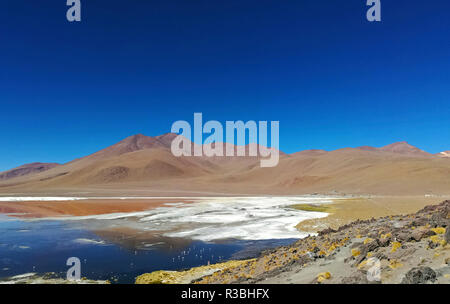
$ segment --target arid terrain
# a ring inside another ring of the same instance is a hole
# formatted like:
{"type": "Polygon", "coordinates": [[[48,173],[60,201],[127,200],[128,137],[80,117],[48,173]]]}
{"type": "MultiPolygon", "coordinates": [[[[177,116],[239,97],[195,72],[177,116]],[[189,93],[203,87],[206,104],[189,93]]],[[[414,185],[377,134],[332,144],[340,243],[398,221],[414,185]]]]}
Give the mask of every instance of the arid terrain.
{"type": "Polygon", "coordinates": [[[171,142],[176,135],[171,133],[155,137],[140,135],[131,136],[114,145],[92,154],[61,165],[50,164],[26,165],[0,174],[0,195],[54,195],[117,196],[121,195],[136,196],[158,196],[233,195],[289,195],[318,193],[341,195],[345,194],[368,195],[403,195],[416,196],[450,194],[450,159],[446,152],[433,155],[403,142],[396,143],[380,148],[369,147],[347,148],[334,151],[310,150],[289,154],[281,152],[278,166],[271,168],[260,168],[259,157],[174,157],[170,149],[171,142]]]}
{"type": "Polygon", "coordinates": [[[330,228],[320,231],[317,236],[310,236],[291,245],[264,252],[259,258],[200,267],[180,272],[160,271],[139,276],[135,282],[139,284],[160,283],[180,283],[219,284],[230,283],[301,284],[319,283],[323,284],[344,283],[350,284],[377,283],[395,283],[412,284],[435,283],[450,283],[450,200],[440,204],[427,206],[416,213],[354,221],[335,229],[330,228]]]}
{"type": "MultiPolygon", "coordinates": [[[[115,243],[134,250],[148,241],[163,243],[171,236],[194,237],[208,242],[212,236],[201,232],[217,225],[225,225],[218,228],[224,236],[237,237],[236,229],[248,238],[263,238],[244,219],[240,225],[234,223],[236,214],[245,210],[246,214],[262,212],[260,208],[254,209],[254,203],[264,200],[266,208],[263,212],[277,213],[286,223],[275,222],[269,233],[304,237],[309,234],[319,236],[309,236],[292,245],[265,252],[256,259],[221,263],[192,269],[187,272],[171,272],[161,271],[140,276],[137,283],[244,283],[346,283],[367,282],[367,273],[373,265],[372,257],[378,259],[382,283],[419,282],[449,282],[448,249],[448,201],[438,206],[425,207],[450,198],[450,160],[448,152],[430,154],[405,142],[395,143],[381,148],[369,147],[347,148],[334,151],[310,150],[289,154],[281,152],[278,166],[271,168],[260,168],[260,157],[174,157],[169,146],[176,135],[171,133],[155,137],[140,135],[132,136],[95,153],[64,164],[32,163],[0,173],[0,212],[16,218],[29,219],[94,216],[106,214],[119,214],[123,217],[135,217],[136,222],[123,220],[118,226],[113,223],[107,227],[100,223],[92,230],[102,243],[115,243]],[[206,222],[192,228],[174,221],[172,214],[178,214],[175,218],[186,216],[196,220],[203,217],[222,221],[223,215],[233,220],[227,227],[225,222],[205,226],[206,222]],[[161,227],[161,232],[145,230],[146,217],[151,220],[153,210],[160,212],[153,217],[165,220],[172,228],[161,227]],[[290,207],[302,211],[303,219],[292,223],[290,207]],[[299,205],[283,206],[283,201],[297,201],[299,205]],[[166,210],[178,204],[193,207],[166,210]],[[328,199],[331,203],[313,203],[320,198],[328,199]],[[222,214],[217,213],[213,206],[220,206],[222,214]],[[246,206],[239,205],[239,198],[246,206]]],[[[255,225],[266,225],[263,219],[251,215],[255,225]]],[[[180,244],[186,245],[187,239],[179,239],[180,244]]],[[[179,248],[175,241],[168,248],[179,248]]]]}

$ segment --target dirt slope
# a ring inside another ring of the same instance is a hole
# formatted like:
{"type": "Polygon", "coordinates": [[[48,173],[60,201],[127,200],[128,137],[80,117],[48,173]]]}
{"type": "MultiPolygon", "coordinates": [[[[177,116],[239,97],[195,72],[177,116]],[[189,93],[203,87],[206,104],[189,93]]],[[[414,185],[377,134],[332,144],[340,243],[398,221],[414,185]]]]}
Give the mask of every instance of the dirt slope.
{"type": "Polygon", "coordinates": [[[16,168],[3,172],[0,173],[0,181],[2,181],[18,177],[37,173],[45,171],[51,169],[60,165],[61,164],[53,163],[42,163],[36,162],[34,163],[26,164],[16,168]]]}

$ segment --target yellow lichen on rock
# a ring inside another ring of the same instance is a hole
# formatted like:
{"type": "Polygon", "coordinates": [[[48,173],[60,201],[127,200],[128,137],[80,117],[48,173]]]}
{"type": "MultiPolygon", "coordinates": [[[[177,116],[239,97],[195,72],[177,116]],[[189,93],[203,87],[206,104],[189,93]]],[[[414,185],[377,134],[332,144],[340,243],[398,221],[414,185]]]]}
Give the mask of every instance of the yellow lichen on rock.
{"type": "Polygon", "coordinates": [[[391,269],[395,269],[403,266],[403,264],[396,260],[391,260],[389,266],[391,269]]]}
{"type": "Polygon", "coordinates": [[[368,262],[368,260],[364,260],[364,261],[360,263],[357,267],[359,269],[363,269],[364,267],[368,262]]]}
{"type": "Polygon", "coordinates": [[[352,256],[355,257],[359,256],[361,254],[360,250],[359,250],[355,248],[351,250],[352,256]]]}
{"type": "Polygon", "coordinates": [[[390,237],[393,235],[390,233],[385,233],[387,234],[382,234],[381,237],[381,239],[385,239],[390,237]]]}
{"type": "Polygon", "coordinates": [[[403,245],[399,242],[394,242],[393,241],[392,246],[391,252],[395,252],[403,245]]]}
{"type": "Polygon", "coordinates": [[[445,246],[447,244],[446,240],[443,239],[441,234],[440,236],[438,233],[438,235],[434,235],[430,237],[431,242],[437,244],[442,245],[440,246],[445,246]]]}
{"type": "Polygon", "coordinates": [[[437,234],[444,234],[446,230],[444,227],[438,227],[430,229],[437,234]]]}
{"type": "Polygon", "coordinates": [[[366,238],[363,243],[366,244],[367,244],[373,241],[373,239],[371,238],[366,238]]]}
{"type": "Polygon", "coordinates": [[[205,276],[212,275],[218,271],[235,269],[235,268],[253,263],[255,259],[250,260],[232,261],[205,266],[195,267],[185,271],[157,271],[150,273],[144,274],[137,277],[135,283],[138,284],[188,284],[195,280],[205,276]]]}
{"type": "Polygon", "coordinates": [[[334,243],[333,245],[332,245],[328,248],[328,252],[330,253],[334,251],[337,247],[334,243]]]}
{"type": "Polygon", "coordinates": [[[329,272],[322,272],[324,273],[319,273],[317,276],[317,282],[321,283],[331,278],[331,273],[329,272]]]}
{"type": "Polygon", "coordinates": [[[176,272],[168,271],[156,271],[151,273],[142,275],[136,278],[136,284],[168,284],[173,283],[177,281],[177,277],[176,272]]]}

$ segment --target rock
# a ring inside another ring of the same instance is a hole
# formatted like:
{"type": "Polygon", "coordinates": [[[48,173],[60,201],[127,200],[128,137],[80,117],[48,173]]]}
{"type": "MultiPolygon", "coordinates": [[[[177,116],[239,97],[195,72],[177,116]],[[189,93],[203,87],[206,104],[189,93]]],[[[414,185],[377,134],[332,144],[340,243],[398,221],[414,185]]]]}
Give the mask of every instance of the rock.
{"type": "Polygon", "coordinates": [[[356,257],[355,256],[355,261],[353,265],[354,266],[355,266],[359,265],[362,261],[366,259],[366,255],[360,255],[356,257]]]}
{"type": "Polygon", "coordinates": [[[347,277],[344,277],[341,282],[343,284],[366,284],[370,283],[367,278],[367,275],[360,271],[358,271],[347,277]]]}
{"type": "Polygon", "coordinates": [[[434,249],[438,247],[439,245],[439,243],[436,243],[432,241],[429,241],[428,245],[430,249],[434,249]]]}
{"type": "Polygon", "coordinates": [[[352,249],[352,255],[354,256],[355,260],[355,265],[357,265],[361,263],[366,257],[368,253],[376,250],[380,246],[378,241],[376,238],[375,240],[371,240],[367,243],[362,245],[358,248],[352,249]]]}
{"type": "Polygon", "coordinates": [[[427,219],[423,217],[419,217],[421,218],[417,218],[411,222],[412,226],[416,226],[417,227],[426,225],[427,221],[427,219]]]}
{"type": "Polygon", "coordinates": [[[331,273],[329,272],[324,272],[317,275],[317,282],[319,283],[323,283],[325,281],[330,279],[331,277],[331,273]]]}
{"type": "MultiPolygon", "coordinates": [[[[427,205],[429,206],[426,206],[421,210],[417,213],[427,213],[435,211],[439,206],[437,205],[427,205]]],[[[445,203],[444,201],[442,204],[445,203]]]]}
{"type": "Polygon", "coordinates": [[[414,256],[414,252],[417,250],[415,246],[409,246],[405,245],[401,247],[404,250],[399,250],[393,253],[392,252],[388,254],[390,259],[391,258],[394,259],[398,259],[403,260],[408,259],[408,257],[414,256]]]}
{"type": "Polygon", "coordinates": [[[378,236],[377,232],[373,231],[369,233],[368,232],[367,236],[372,239],[374,239],[378,237],[378,236]]]}
{"type": "Polygon", "coordinates": [[[363,245],[363,242],[354,242],[353,245],[352,243],[350,247],[351,249],[361,247],[359,246],[363,245]]]}
{"type": "Polygon", "coordinates": [[[415,267],[413,268],[407,272],[401,283],[404,284],[424,284],[430,282],[428,281],[434,282],[436,279],[436,272],[432,269],[429,267],[415,267]]]}
{"type": "Polygon", "coordinates": [[[417,229],[412,233],[411,237],[416,241],[419,241],[424,238],[431,237],[429,236],[435,235],[435,232],[431,230],[427,229],[417,229]]]}
{"type": "Polygon", "coordinates": [[[410,233],[404,232],[398,233],[396,237],[397,241],[402,242],[407,242],[411,240],[412,239],[412,235],[410,233]]]}
{"type": "Polygon", "coordinates": [[[445,241],[450,244],[450,226],[447,226],[446,231],[444,237],[445,241]]]}
{"type": "Polygon", "coordinates": [[[326,228],[328,229],[325,229],[321,231],[318,232],[318,234],[319,236],[332,234],[333,233],[334,233],[338,231],[331,228],[326,228]]]}
{"type": "Polygon", "coordinates": [[[366,253],[376,250],[380,245],[378,240],[376,239],[374,240],[372,240],[363,246],[363,250],[362,251],[366,253]]]}
{"type": "Polygon", "coordinates": [[[374,256],[378,259],[381,260],[388,259],[388,257],[385,253],[381,252],[379,252],[374,256]]]}
{"type": "Polygon", "coordinates": [[[429,223],[431,226],[432,227],[446,227],[448,224],[448,220],[445,216],[444,218],[444,213],[440,212],[442,213],[436,213],[432,215],[429,221],[429,223]]]}
{"type": "Polygon", "coordinates": [[[380,238],[382,239],[378,239],[378,242],[381,247],[385,247],[389,246],[390,242],[390,238],[380,238]]]}

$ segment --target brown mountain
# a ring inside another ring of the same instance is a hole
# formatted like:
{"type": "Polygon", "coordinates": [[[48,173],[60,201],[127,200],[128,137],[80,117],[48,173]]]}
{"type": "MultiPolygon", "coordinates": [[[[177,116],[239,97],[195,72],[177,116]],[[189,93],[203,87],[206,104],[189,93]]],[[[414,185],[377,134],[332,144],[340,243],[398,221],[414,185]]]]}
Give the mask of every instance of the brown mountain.
{"type": "Polygon", "coordinates": [[[399,154],[407,156],[410,156],[429,157],[433,155],[420,149],[407,143],[408,142],[402,141],[404,142],[398,142],[379,148],[369,146],[365,146],[359,147],[357,149],[365,151],[377,152],[392,153],[399,154]]]}
{"type": "Polygon", "coordinates": [[[116,156],[132,152],[149,149],[158,148],[166,148],[170,149],[171,142],[177,135],[172,133],[168,133],[163,135],[155,137],[151,137],[140,134],[134,135],[126,138],[116,144],[99,151],[87,157],[88,158],[104,158],[116,156]]]}
{"type": "Polygon", "coordinates": [[[26,164],[1,173],[0,174],[0,180],[6,180],[22,176],[28,175],[45,171],[51,169],[60,165],[61,164],[53,163],[42,163],[36,162],[34,163],[26,164]]]}
{"type": "Polygon", "coordinates": [[[446,158],[415,156],[376,151],[366,151],[357,149],[347,148],[316,155],[303,155],[299,153],[289,158],[282,159],[277,167],[271,168],[262,168],[256,167],[235,178],[236,182],[264,185],[268,189],[276,189],[277,193],[312,193],[317,192],[324,193],[331,192],[377,194],[395,194],[410,195],[435,193],[442,194],[450,194],[450,163],[446,158]]]}
{"type": "MultiPolygon", "coordinates": [[[[201,193],[206,195],[213,194],[299,194],[319,192],[324,193],[406,194],[450,194],[450,162],[445,158],[434,156],[404,142],[396,143],[380,148],[365,147],[340,149],[335,151],[309,150],[287,155],[281,152],[278,166],[271,168],[260,168],[260,157],[174,157],[170,150],[171,141],[177,135],[169,133],[161,136],[153,137],[142,135],[131,136],[107,148],[90,155],[36,174],[19,176],[6,180],[0,181],[0,192],[64,193],[73,192],[85,192],[104,195],[125,194],[197,195],[201,193]]],[[[250,149],[248,144],[244,150],[250,149]]]]}
{"type": "Polygon", "coordinates": [[[379,149],[380,151],[396,153],[405,155],[422,156],[431,156],[431,154],[424,151],[414,146],[413,146],[406,142],[398,142],[383,147],[379,149]]]}

